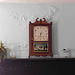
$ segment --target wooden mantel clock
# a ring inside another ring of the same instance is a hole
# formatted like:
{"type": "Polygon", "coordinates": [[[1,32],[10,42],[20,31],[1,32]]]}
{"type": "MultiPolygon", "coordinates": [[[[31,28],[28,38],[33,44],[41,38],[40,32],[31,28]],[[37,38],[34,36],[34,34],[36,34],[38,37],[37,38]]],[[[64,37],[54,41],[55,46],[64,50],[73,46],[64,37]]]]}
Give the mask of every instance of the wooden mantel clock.
{"type": "Polygon", "coordinates": [[[29,26],[29,59],[31,55],[32,56],[52,56],[52,22],[48,23],[47,22],[45,18],[43,18],[44,20],[43,22],[41,18],[39,22],[38,19],[38,17],[34,23],[31,23],[30,21],[29,26]]]}

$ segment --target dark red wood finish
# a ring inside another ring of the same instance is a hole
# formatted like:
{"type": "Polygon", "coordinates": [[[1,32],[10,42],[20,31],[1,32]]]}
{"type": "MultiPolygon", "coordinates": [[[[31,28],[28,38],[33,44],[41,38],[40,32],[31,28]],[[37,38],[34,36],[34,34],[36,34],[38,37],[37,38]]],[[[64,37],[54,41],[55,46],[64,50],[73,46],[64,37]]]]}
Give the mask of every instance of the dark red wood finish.
{"type": "Polygon", "coordinates": [[[53,56],[52,51],[52,22],[48,23],[46,22],[45,18],[43,18],[44,20],[43,22],[40,18],[40,21],[37,20],[39,18],[37,18],[35,22],[33,23],[30,22],[29,25],[29,57],[34,55],[37,56],[49,56],[47,55],[52,56],[53,56]],[[33,34],[34,36],[33,31],[34,26],[35,26],[48,26],[48,41],[34,41],[33,34]],[[48,52],[34,52],[33,45],[34,42],[47,42],[48,44],[48,52]]]}

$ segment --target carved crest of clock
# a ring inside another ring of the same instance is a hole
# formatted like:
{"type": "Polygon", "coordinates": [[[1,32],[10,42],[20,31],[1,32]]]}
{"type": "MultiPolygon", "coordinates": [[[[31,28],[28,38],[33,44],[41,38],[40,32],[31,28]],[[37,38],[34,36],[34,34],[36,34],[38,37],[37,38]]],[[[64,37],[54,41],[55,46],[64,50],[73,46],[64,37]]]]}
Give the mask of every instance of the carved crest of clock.
{"type": "Polygon", "coordinates": [[[38,20],[39,19],[38,17],[34,23],[30,23],[32,22],[30,20],[29,27],[29,59],[31,55],[32,56],[52,56],[52,22],[48,23],[47,22],[45,18],[43,18],[43,22],[41,18],[38,22],[38,20]]]}

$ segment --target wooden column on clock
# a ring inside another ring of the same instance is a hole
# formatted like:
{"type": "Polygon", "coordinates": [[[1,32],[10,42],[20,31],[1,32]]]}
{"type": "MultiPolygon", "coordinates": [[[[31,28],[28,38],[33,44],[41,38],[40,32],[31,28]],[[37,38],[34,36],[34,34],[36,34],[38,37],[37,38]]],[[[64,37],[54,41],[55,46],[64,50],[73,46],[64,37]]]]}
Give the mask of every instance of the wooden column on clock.
{"type": "Polygon", "coordinates": [[[48,23],[47,22],[45,18],[43,18],[43,22],[41,18],[40,21],[38,21],[38,17],[34,23],[29,22],[29,59],[31,55],[32,56],[52,56],[52,22],[48,23]]]}

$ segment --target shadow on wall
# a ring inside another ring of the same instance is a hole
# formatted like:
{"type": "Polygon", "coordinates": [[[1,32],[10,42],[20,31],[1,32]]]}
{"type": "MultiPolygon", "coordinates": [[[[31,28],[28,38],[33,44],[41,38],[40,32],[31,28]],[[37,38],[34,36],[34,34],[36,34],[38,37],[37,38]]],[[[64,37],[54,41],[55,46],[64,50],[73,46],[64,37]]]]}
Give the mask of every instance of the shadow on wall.
{"type": "Polygon", "coordinates": [[[75,49],[71,49],[70,56],[70,58],[75,58],[75,49]]]}
{"type": "Polygon", "coordinates": [[[56,21],[54,21],[52,27],[52,47],[53,55],[58,54],[58,22],[56,21]]]}

